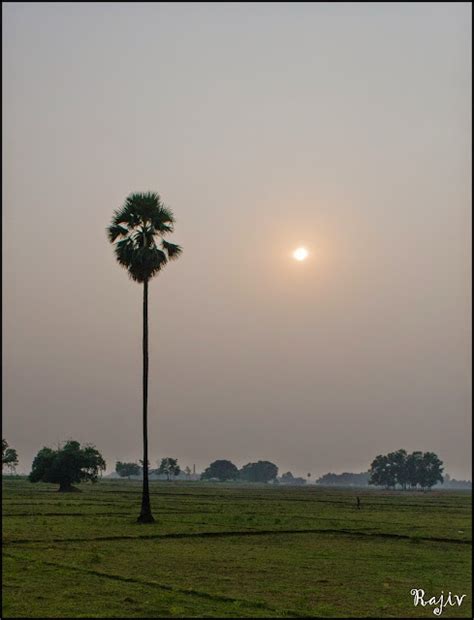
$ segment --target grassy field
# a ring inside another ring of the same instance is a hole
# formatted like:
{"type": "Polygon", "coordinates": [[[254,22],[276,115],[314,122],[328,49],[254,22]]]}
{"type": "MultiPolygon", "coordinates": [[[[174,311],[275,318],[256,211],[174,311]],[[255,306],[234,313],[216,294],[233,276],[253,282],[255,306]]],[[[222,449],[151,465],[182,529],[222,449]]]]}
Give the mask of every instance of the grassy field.
{"type": "Polygon", "coordinates": [[[423,588],[426,594],[425,600],[443,593],[468,594],[461,607],[446,607],[441,617],[471,617],[471,493],[458,492],[404,493],[367,490],[246,486],[197,483],[151,483],[152,503],[157,524],[135,525],[140,502],[140,484],[132,481],[102,481],[94,486],[83,485],[81,494],[58,494],[54,485],[32,484],[24,479],[3,479],[3,617],[356,617],[435,617],[432,606],[414,608],[411,588],[423,588]],[[362,510],[355,508],[355,494],[362,498],[362,510]]]}

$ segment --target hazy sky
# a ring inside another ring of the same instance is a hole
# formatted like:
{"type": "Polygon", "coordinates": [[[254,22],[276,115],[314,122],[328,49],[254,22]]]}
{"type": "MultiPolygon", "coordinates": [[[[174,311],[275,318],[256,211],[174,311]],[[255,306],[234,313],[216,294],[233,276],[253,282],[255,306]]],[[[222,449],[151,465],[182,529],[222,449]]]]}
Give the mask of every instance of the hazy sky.
{"type": "Polygon", "coordinates": [[[131,191],[158,191],[178,219],[172,240],[182,245],[185,253],[150,284],[150,461],[168,455],[200,470],[217,458],[229,458],[238,465],[264,458],[297,475],[366,470],[375,455],[400,448],[437,451],[451,476],[470,478],[471,142],[471,3],[30,3],[3,3],[3,385],[4,436],[19,453],[21,471],[28,471],[37,449],[70,438],[96,443],[112,471],[116,460],[141,459],[141,377],[142,289],[117,265],[105,232],[114,211],[131,191]],[[290,255],[301,244],[311,252],[307,261],[298,264],[290,255]]]}

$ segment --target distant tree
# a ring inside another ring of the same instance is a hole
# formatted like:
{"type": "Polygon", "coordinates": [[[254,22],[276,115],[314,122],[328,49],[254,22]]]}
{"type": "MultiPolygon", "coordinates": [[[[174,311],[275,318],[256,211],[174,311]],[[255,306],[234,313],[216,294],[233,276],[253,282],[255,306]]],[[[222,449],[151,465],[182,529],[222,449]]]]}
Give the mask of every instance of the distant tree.
{"type": "Polygon", "coordinates": [[[235,480],[239,475],[238,469],[231,461],[227,460],[216,460],[207,467],[205,471],[202,473],[201,478],[202,480],[211,479],[217,479],[221,481],[231,480],[235,480]]]}
{"type": "Polygon", "coordinates": [[[307,481],[306,480],[305,478],[301,477],[294,477],[292,473],[290,472],[286,472],[288,473],[283,474],[279,480],[280,483],[290,485],[305,485],[307,481]]]}
{"type": "Polygon", "coordinates": [[[157,471],[158,475],[166,475],[169,482],[171,476],[175,476],[179,475],[180,471],[180,467],[178,466],[177,459],[169,458],[162,458],[161,462],[157,471]]]}
{"type": "Polygon", "coordinates": [[[266,461],[259,461],[255,463],[248,463],[239,471],[240,479],[251,482],[261,482],[266,483],[276,479],[278,474],[278,467],[273,463],[266,461]]]}
{"type": "Polygon", "coordinates": [[[9,468],[12,475],[14,473],[18,464],[18,458],[17,451],[9,446],[7,441],[4,439],[2,439],[2,470],[4,465],[9,468]]]}
{"type": "Polygon", "coordinates": [[[437,483],[443,483],[443,463],[435,453],[431,452],[425,452],[422,457],[420,483],[422,489],[429,490],[437,483]]]}
{"type": "Polygon", "coordinates": [[[131,476],[136,476],[140,475],[142,469],[141,466],[136,463],[130,462],[122,462],[118,461],[116,464],[115,470],[118,475],[122,477],[127,477],[129,480],[131,476]]]}
{"type": "Polygon", "coordinates": [[[76,490],[72,484],[85,481],[96,482],[106,467],[105,461],[94,445],[86,445],[82,449],[79,442],[70,440],[56,450],[45,447],[39,451],[34,460],[29,478],[30,482],[43,482],[56,483],[60,485],[59,492],[68,492],[76,490]]]}
{"type": "Polygon", "coordinates": [[[143,483],[141,511],[137,521],[141,523],[153,523],[154,519],[151,510],[149,488],[148,445],[148,366],[149,362],[148,347],[148,284],[166,265],[170,261],[178,258],[182,251],[181,247],[165,240],[164,237],[173,231],[175,221],[171,210],[166,207],[156,192],[130,194],[121,208],[115,212],[111,223],[107,230],[109,241],[114,245],[115,253],[118,263],[127,270],[129,276],[133,281],[143,284],[143,338],[142,342],[143,360],[143,414],[142,418],[143,434],[143,483]]]}
{"type": "Polygon", "coordinates": [[[19,462],[17,452],[14,448],[8,448],[6,452],[5,459],[6,457],[5,464],[9,469],[12,475],[16,473],[16,466],[17,468],[19,462]]]}
{"type": "Polygon", "coordinates": [[[188,480],[190,478],[192,471],[190,467],[188,466],[186,466],[184,470],[184,472],[188,480]]]}
{"type": "Polygon", "coordinates": [[[407,453],[404,449],[397,450],[399,451],[388,453],[387,458],[394,476],[395,476],[395,484],[399,484],[405,490],[407,485],[408,479],[408,475],[406,462],[407,458],[407,453]]]}
{"type": "Polygon", "coordinates": [[[422,467],[423,467],[422,462],[423,455],[421,451],[415,451],[408,455],[406,461],[407,483],[413,490],[415,488],[419,485],[421,485],[422,467]]]}
{"type": "Polygon", "coordinates": [[[396,472],[392,462],[391,463],[387,455],[378,455],[371,464],[369,472],[370,473],[369,484],[389,488],[394,487],[396,483],[396,472]]]}

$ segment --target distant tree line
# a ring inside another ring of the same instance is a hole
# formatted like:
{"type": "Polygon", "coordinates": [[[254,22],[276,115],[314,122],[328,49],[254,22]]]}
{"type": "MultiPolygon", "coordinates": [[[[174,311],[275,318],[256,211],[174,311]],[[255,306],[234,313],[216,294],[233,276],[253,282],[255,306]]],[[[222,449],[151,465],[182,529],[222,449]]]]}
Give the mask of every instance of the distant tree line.
{"type": "Polygon", "coordinates": [[[130,462],[125,462],[117,461],[115,469],[116,473],[121,477],[127,477],[129,480],[131,476],[137,476],[141,475],[142,467],[138,463],[130,462]]]}
{"type": "Polygon", "coordinates": [[[289,471],[285,473],[277,480],[278,483],[286,485],[305,485],[307,481],[306,480],[305,478],[300,477],[296,477],[289,471]]]}
{"type": "MultiPolygon", "coordinates": [[[[296,485],[306,484],[306,479],[299,477],[295,477],[291,472],[287,472],[278,479],[278,468],[275,464],[268,461],[260,461],[248,463],[240,469],[229,460],[222,459],[212,462],[200,476],[200,480],[219,481],[236,481],[266,483],[273,482],[296,485]]],[[[168,481],[183,473],[188,480],[192,471],[188,466],[182,471],[176,459],[167,457],[160,460],[158,469],[150,470],[150,476],[166,476],[168,481]]],[[[121,477],[141,476],[142,468],[136,463],[124,463],[117,461],[115,471],[121,477]]]]}
{"type": "MultiPolygon", "coordinates": [[[[434,453],[415,453],[408,455],[403,449],[381,457],[377,456],[368,472],[355,473],[345,472],[341,474],[327,473],[316,480],[316,485],[327,486],[341,486],[364,487],[370,484],[387,488],[419,488],[426,489],[443,482],[449,488],[469,488],[473,485],[468,481],[457,481],[442,476],[442,463],[434,453]],[[404,468],[409,472],[404,474],[404,468]],[[441,468],[437,469],[437,462],[441,468]]],[[[260,461],[246,464],[240,469],[229,460],[221,459],[211,463],[200,476],[201,480],[228,482],[233,481],[266,483],[270,482],[288,485],[304,485],[308,481],[301,477],[295,477],[291,472],[287,472],[278,477],[278,466],[268,461],[260,461]]],[[[188,480],[192,472],[188,466],[183,470],[179,467],[177,459],[167,457],[160,460],[158,469],[150,470],[151,475],[166,476],[168,480],[184,474],[188,480]]],[[[134,463],[124,464],[118,462],[116,468],[118,474],[125,477],[141,475],[141,467],[134,463]],[[134,469],[126,469],[127,464],[134,469]]]]}
{"type": "Polygon", "coordinates": [[[384,487],[388,489],[397,487],[404,488],[428,490],[438,483],[443,483],[443,463],[434,452],[426,452],[416,451],[408,455],[404,449],[384,455],[378,455],[372,462],[369,472],[369,484],[384,487]]]}
{"type": "Polygon", "coordinates": [[[268,461],[259,461],[245,464],[240,470],[229,460],[216,460],[208,466],[201,476],[201,480],[216,480],[223,481],[239,480],[247,482],[255,482],[266,483],[276,480],[278,473],[278,468],[275,464],[268,461]]]}
{"type": "Polygon", "coordinates": [[[353,486],[362,487],[368,485],[370,475],[368,472],[354,473],[345,472],[341,474],[327,473],[316,480],[316,484],[324,486],[353,486]]]}
{"type": "MultiPolygon", "coordinates": [[[[470,481],[451,479],[447,474],[443,476],[443,463],[435,453],[416,451],[408,455],[403,449],[383,455],[378,455],[372,462],[368,472],[356,473],[345,472],[341,474],[327,473],[316,480],[316,485],[363,486],[370,485],[387,488],[416,489],[428,490],[437,485],[444,483],[446,488],[459,489],[473,488],[470,481]]],[[[105,470],[106,466],[104,459],[95,446],[87,444],[82,447],[77,441],[69,440],[55,450],[47,447],[42,448],[35,457],[29,477],[30,482],[46,482],[59,484],[59,491],[77,490],[72,485],[82,482],[96,482],[105,470]]],[[[233,481],[263,483],[274,483],[286,485],[305,485],[307,480],[300,477],[296,477],[289,471],[278,477],[278,467],[270,461],[251,462],[239,468],[229,460],[221,459],[211,463],[200,476],[200,480],[217,481],[233,481]]],[[[185,479],[191,479],[191,470],[188,466],[182,471],[176,458],[166,457],[157,462],[159,468],[149,471],[153,475],[164,476],[169,480],[179,476],[185,479]]],[[[115,471],[119,476],[128,478],[142,476],[143,462],[126,462],[116,461],[115,471]]],[[[6,440],[2,438],[2,465],[13,471],[18,464],[17,452],[9,446],[6,440]]],[[[308,480],[311,474],[307,474],[308,480]]]]}
{"type": "Polygon", "coordinates": [[[450,489],[472,489],[472,482],[468,480],[459,480],[452,478],[447,474],[444,477],[444,487],[450,489]]]}
{"type": "MultiPolygon", "coordinates": [[[[301,477],[296,477],[290,472],[286,472],[278,479],[278,468],[275,464],[268,461],[260,461],[248,463],[240,469],[229,460],[221,459],[211,463],[200,476],[201,480],[253,482],[264,483],[271,482],[292,485],[304,485],[308,481],[301,477]]],[[[183,470],[178,466],[177,459],[163,458],[159,464],[159,469],[150,470],[150,475],[166,476],[168,480],[183,474],[188,480],[191,475],[191,470],[188,466],[183,470]]],[[[128,463],[116,462],[116,472],[123,477],[137,476],[141,474],[141,469],[134,463],[128,463]]]]}
{"type": "MultiPolygon", "coordinates": [[[[149,470],[150,476],[155,475],[166,475],[168,482],[173,477],[177,476],[182,472],[178,464],[177,459],[167,457],[162,459],[158,464],[159,465],[158,469],[153,469],[149,470]]],[[[119,461],[116,463],[115,470],[120,477],[127,477],[129,480],[131,476],[141,476],[143,469],[143,463],[140,459],[139,464],[134,462],[123,462],[119,461]]],[[[188,466],[185,471],[189,475],[191,471],[188,466]]]]}

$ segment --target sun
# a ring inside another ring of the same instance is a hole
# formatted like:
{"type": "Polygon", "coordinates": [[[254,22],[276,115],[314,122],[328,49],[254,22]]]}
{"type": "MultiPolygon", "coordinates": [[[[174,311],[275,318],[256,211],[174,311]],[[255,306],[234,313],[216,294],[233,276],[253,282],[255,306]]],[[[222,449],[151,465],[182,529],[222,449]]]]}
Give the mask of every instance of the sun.
{"type": "Polygon", "coordinates": [[[303,247],[298,247],[293,253],[293,258],[299,261],[303,261],[307,258],[309,253],[308,253],[307,249],[303,247]]]}

